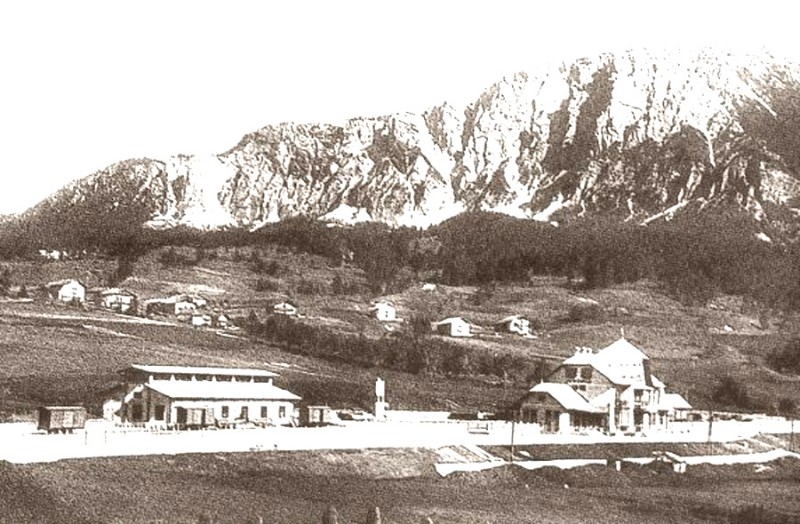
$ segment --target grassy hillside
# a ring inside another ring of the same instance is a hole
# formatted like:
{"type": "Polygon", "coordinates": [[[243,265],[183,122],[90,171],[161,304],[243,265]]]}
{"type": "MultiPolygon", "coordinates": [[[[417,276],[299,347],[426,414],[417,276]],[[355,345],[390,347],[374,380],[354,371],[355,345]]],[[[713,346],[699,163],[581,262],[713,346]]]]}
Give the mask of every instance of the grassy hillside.
{"type": "MultiPolygon", "coordinates": [[[[800,378],[777,374],[764,366],[764,357],[800,332],[796,316],[775,317],[767,328],[761,325],[756,313],[735,297],[718,297],[705,306],[686,306],[666,296],[658,285],[645,281],[595,290],[578,290],[564,278],[537,277],[525,285],[470,287],[438,286],[435,292],[422,291],[420,282],[387,297],[397,305],[399,316],[407,321],[417,316],[435,319],[458,315],[484,326],[513,313],[531,317],[538,335],[532,339],[496,334],[452,341],[471,355],[512,356],[522,363],[503,375],[489,376],[474,370],[467,376],[428,376],[353,365],[338,358],[313,358],[249,337],[244,329],[224,337],[212,330],[196,330],[187,326],[132,323],[130,319],[95,310],[78,310],[49,304],[42,300],[32,303],[0,302],[0,412],[24,411],[40,403],[88,403],[96,408],[117,382],[116,371],[134,362],[264,366],[282,373],[280,383],[313,402],[370,407],[373,380],[377,375],[388,379],[391,406],[433,409],[498,409],[529,387],[530,373],[543,363],[551,367],[579,346],[603,347],[619,337],[621,331],[652,358],[654,372],[674,390],[685,394],[696,407],[720,407],[709,400],[723,375],[737,378],[765,409],[780,398],[800,395],[800,378]]],[[[197,293],[209,299],[211,308],[241,319],[253,312],[263,320],[275,302],[289,298],[297,303],[305,317],[300,322],[342,334],[360,335],[373,340],[386,336],[386,328],[366,314],[371,300],[379,297],[371,292],[362,271],[347,265],[333,267],[327,259],[279,248],[243,248],[202,251],[186,248],[174,250],[189,264],[163,264],[166,247],[138,259],[131,276],[120,284],[138,293],[141,300],[183,292],[197,293]]],[[[11,265],[13,283],[30,289],[49,280],[77,276],[97,285],[114,270],[114,261],[92,259],[56,262],[16,262],[11,265]]],[[[395,325],[395,329],[408,329],[407,322],[395,325]]]]}

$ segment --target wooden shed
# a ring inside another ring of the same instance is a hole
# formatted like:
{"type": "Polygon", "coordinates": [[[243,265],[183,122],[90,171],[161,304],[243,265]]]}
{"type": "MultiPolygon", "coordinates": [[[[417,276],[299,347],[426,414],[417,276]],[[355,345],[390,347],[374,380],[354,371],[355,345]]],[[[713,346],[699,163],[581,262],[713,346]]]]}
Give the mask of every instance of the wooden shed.
{"type": "Polygon", "coordinates": [[[84,429],[87,416],[86,408],[79,406],[43,406],[38,409],[38,429],[45,430],[49,433],[71,433],[76,429],[84,429]]]}
{"type": "Polygon", "coordinates": [[[308,405],[300,407],[300,425],[305,426],[321,426],[331,424],[334,422],[333,413],[329,406],[313,405],[308,405]]]}

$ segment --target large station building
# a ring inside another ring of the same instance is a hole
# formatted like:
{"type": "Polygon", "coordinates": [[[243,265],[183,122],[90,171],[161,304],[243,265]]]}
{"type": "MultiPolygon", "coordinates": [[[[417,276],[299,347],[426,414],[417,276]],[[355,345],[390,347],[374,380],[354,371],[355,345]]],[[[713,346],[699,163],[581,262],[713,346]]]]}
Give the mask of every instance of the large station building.
{"type": "Polygon", "coordinates": [[[666,428],[671,421],[683,418],[691,406],[683,397],[675,393],[667,393],[665,385],[651,371],[649,358],[638,348],[622,337],[606,348],[596,351],[589,348],[577,348],[575,354],[563,361],[545,381],[535,385],[518,403],[518,416],[521,421],[539,423],[544,431],[566,433],[594,429],[611,433],[639,433],[666,428]]]}
{"type": "Polygon", "coordinates": [[[273,384],[273,379],[279,375],[266,370],[241,368],[146,365],[134,364],[122,372],[126,386],[118,414],[122,423],[166,425],[180,428],[225,427],[250,424],[265,426],[270,425],[288,425],[293,423],[296,403],[300,397],[273,384]]]}

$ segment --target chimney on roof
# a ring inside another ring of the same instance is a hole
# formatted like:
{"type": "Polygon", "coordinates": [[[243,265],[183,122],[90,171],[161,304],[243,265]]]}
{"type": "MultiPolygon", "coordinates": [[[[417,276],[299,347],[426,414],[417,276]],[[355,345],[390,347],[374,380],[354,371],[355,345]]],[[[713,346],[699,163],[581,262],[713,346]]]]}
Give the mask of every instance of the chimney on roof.
{"type": "Polygon", "coordinates": [[[620,330],[621,339],[625,339],[625,332],[624,327],[621,327],[620,330]]]}

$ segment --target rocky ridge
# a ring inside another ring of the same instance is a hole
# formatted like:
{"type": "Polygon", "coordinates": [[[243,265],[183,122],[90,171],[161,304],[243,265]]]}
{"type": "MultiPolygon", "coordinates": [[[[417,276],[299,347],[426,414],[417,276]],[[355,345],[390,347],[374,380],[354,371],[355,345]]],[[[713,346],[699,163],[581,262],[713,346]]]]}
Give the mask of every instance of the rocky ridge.
{"type": "Polygon", "coordinates": [[[120,162],[68,186],[28,213],[35,215],[55,210],[63,214],[77,204],[107,214],[134,204],[145,212],[144,222],[151,227],[170,227],[181,224],[198,228],[255,227],[299,214],[337,222],[379,221],[392,225],[428,227],[467,210],[489,210],[529,219],[555,221],[588,213],[602,213],[645,222],[691,207],[720,202],[734,203],[761,219],[777,212],[793,214],[800,205],[800,139],[796,133],[800,119],[800,68],[766,54],[739,55],[705,50],[608,54],[510,76],[494,84],[464,109],[444,103],[420,114],[407,113],[348,120],[343,126],[288,124],[270,125],[244,136],[234,148],[215,156],[176,155],[164,161],[145,159],[120,162]]]}

